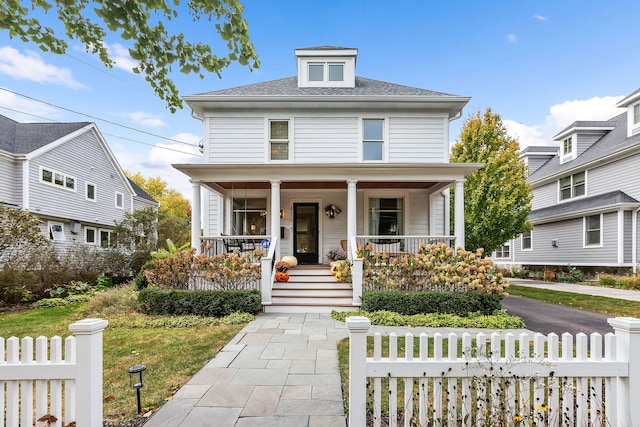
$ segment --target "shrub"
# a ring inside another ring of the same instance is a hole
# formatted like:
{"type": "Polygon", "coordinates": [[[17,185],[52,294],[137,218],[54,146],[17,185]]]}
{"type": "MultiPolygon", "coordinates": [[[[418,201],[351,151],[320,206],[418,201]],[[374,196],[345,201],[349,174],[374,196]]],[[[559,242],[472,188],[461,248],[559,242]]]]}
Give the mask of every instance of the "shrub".
{"type": "Polygon", "coordinates": [[[215,317],[227,316],[235,312],[256,313],[261,309],[261,293],[256,290],[233,290],[221,291],[199,290],[170,290],[154,288],[148,288],[140,291],[138,295],[138,300],[142,312],[149,314],[168,315],[195,315],[215,317]]]}
{"type": "Polygon", "coordinates": [[[407,315],[430,313],[441,313],[454,314],[460,316],[467,316],[471,313],[479,312],[486,315],[500,309],[502,296],[497,294],[484,294],[472,292],[463,293],[435,291],[415,292],[398,291],[394,292],[384,291],[367,291],[362,294],[362,309],[366,311],[378,311],[385,310],[407,315]]]}
{"type": "Polygon", "coordinates": [[[626,289],[636,290],[640,290],[640,275],[632,275],[634,276],[621,277],[619,280],[620,286],[626,289]]]}
{"type": "Polygon", "coordinates": [[[63,299],[75,295],[90,295],[94,293],[94,288],[90,285],[88,283],[76,281],[72,281],[67,284],[61,285],[56,286],[55,288],[49,289],[47,291],[51,298],[61,298],[63,299]]]}
{"type": "Polygon", "coordinates": [[[62,298],[44,298],[34,303],[34,308],[38,309],[67,306],[69,302],[62,298]]]}
{"type": "Polygon", "coordinates": [[[569,272],[564,272],[559,275],[558,279],[563,282],[576,283],[584,281],[584,275],[582,271],[574,267],[569,267],[569,272]]]}
{"type": "Polygon", "coordinates": [[[493,264],[491,260],[482,258],[484,250],[481,248],[474,252],[469,251],[459,248],[455,251],[444,243],[426,245],[421,242],[418,253],[394,257],[385,252],[373,252],[370,245],[358,249],[359,256],[363,257],[364,280],[367,290],[428,290],[461,292],[474,291],[485,293],[503,293],[502,273],[492,273],[493,264]]]}
{"type": "Polygon", "coordinates": [[[605,275],[601,275],[598,279],[598,283],[600,286],[607,287],[614,287],[618,285],[618,283],[616,279],[612,276],[605,275]]]}

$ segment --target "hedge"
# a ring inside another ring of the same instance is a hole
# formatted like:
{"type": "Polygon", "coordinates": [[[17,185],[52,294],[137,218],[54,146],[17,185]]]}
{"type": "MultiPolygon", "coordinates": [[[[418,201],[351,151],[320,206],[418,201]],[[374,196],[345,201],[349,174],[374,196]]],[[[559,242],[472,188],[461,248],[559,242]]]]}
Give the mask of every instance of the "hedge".
{"type": "Polygon", "coordinates": [[[261,308],[261,293],[257,290],[170,290],[154,288],[149,288],[139,291],[138,300],[142,311],[148,314],[165,315],[195,315],[211,317],[224,317],[236,312],[257,313],[261,308]]]}
{"type": "Polygon", "coordinates": [[[381,311],[389,311],[407,315],[411,315],[427,313],[440,313],[453,314],[459,316],[466,316],[470,313],[481,313],[485,315],[493,314],[496,310],[500,310],[502,295],[471,292],[464,293],[440,291],[368,291],[362,294],[362,310],[370,312],[381,311]]]}

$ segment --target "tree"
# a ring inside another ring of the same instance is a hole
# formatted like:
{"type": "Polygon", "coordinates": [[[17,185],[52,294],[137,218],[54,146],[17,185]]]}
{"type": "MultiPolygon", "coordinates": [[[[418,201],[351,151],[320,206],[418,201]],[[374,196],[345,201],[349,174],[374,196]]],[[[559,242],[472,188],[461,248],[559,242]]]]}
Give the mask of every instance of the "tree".
{"type": "Polygon", "coordinates": [[[183,106],[175,85],[168,76],[174,65],[183,73],[194,73],[203,78],[203,71],[216,73],[220,77],[220,72],[234,61],[247,66],[252,70],[259,67],[258,57],[249,38],[248,25],[243,16],[244,7],[239,0],[191,0],[187,2],[188,12],[196,22],[204,17],[215,22],[215,29],[226,45],[227,51],[221,56],[214,54],[210,45],[186,40],[184,34],[170,32],[167,27],[178,17],[179,0],[94,1],[90,0],[37,0],[24,5],[19,1],[0,1],[0,29],[8,30],[10,38],[17,37],[26,42],[34,42],[41,50],[63,55],[68,48],[68,40],[77,40],[84,45],[86,51],[98,56],[106,66],[112,67],[114,63],[104,39],[111,32],[132,43],[128,53],[138,64],[132,71],[144,74],[147,81],[161,99],[165,100],[172,112],[183,106]],[[58,21],[64,25],[64,31],[41,24],[41,17],[55,7],[58,21]],[[61,37],[62,32],[66,34],[66,38],[61,37]]]}
{"type": "Polygon", "coordinates": [[[499,115],[493,113],[488,107],[483,116],[479,111],[474,115],[470,115],[465,121],[459,138],[453,147],[450,161],[465,163],[474,162],[485,163],[483,167],[467,177],[464,188],[465,240],[466,249],[473,251],[481,247],[489,254],[506,242],[531,228],[527,218],[530,211],[532,195],[530,186],[526,181],[526,165],[518,158],[519,144],[517,140],[509,136],[499,115]]]}
{"type": "Polygon", "coordinates": [[[0,203],[0,229],[3,231],[0,234],[0,260],[3,265],[10,264],[30,253],[39,251],[49,243],[40,229],[40,219],[27,211],[8,207],[0,203]]]}
{"type": "Polygon", "coordinates": [[[179,247],[190,241],[191,223],[191,207],[189,202],[181,193],[176,190],[171,188],[167,188],[167,182],[158,177],[145,179],[140,173],[132,174],[125,170],[128,177],[152,197],[160,203],[157,214],[158,246],[166,248],[166,242],[169,238],[175,245],[179,247]]]}

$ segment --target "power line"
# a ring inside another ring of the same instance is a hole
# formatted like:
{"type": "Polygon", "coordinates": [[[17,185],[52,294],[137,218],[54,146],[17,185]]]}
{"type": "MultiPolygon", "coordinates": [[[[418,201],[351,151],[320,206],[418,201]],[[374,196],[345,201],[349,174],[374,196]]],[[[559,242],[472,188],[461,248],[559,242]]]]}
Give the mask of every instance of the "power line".
{"type": "MultiPolygon", "coordinates": [[[[110,136],[116,138],[133,142],[157,148],[171,151],[183,154],[190,155],[195,155],[194,153],[190,153],[175,149],[172,148],[159,146],[151,143],[148,143],[130,138],[108,133],[100,132],[104,135],[110,136]]],[[[37,115],[8,107],[0,105],[0,108],[29,116],[49,121],[50,122],[57,122],[59,121],[46,117],[37,115]]]]}
{"type": "Polygon", "coordinates": [[[26,95],[7,89],[3,87],[0,87],[0,90],[2,90],[27,99],[47,105],[56,108],[70,112],[104,122],[130,130],[177,143],[186,145],[194,147],[197,147],[197,145],[178,140],[171,138],[166,137],[146,131],[135,128],[115,122],[95,116],[88,114],[76,111],[65,107],[60,106],[26,95]]]}

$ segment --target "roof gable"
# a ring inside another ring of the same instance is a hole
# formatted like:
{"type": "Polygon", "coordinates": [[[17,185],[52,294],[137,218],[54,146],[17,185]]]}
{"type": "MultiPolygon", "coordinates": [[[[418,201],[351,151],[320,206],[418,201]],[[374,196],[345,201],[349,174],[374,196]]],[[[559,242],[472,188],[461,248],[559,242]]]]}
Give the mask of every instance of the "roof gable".
{"type": "Polygon", "coordinates": [[[89,122],[57,123],[20,123],[0,115],[0,149],[4,150],[15,155],[30,153],[47,145],[57,140],[89,125],[89,122]]]}

